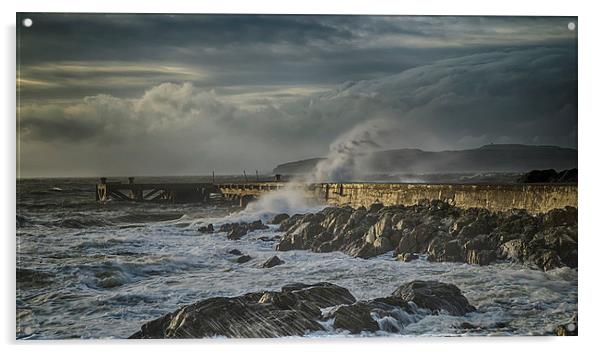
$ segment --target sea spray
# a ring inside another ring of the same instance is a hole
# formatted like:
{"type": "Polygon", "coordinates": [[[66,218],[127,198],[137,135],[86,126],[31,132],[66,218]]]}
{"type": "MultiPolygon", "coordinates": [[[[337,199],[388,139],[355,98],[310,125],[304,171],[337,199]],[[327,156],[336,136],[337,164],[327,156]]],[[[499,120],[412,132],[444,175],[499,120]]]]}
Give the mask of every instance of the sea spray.
{"type": "Polygon", "coordinates": [[[314,212],[326,206],[310,202],[303,189],[295,186],[302,183],[310,183],[348,181],[353,180],[365,165],[367,157],[374,151],[382,147],[379,141],[395,130],[391,119],[377,118],[358,124],[335,140],[330,146],[330,150],[326,159],[319,162],[308,176],[304,178],[300,177],[292,180],[279,190],[262,195],[257,201],[249,203],[244,210],[232,216],[237,220],[244,221],[250,221],[258,219],[264,219],[279,213],[289,213],[287,214],[314,212]]]}
{"type": "Polygon", "coordinates": [[[317,182],[327,182],[350,181],[354,179],[363,172],[366,166],[370,155],[375,151],[382,148],[381,140],[395,130],[391,121],[387,119],[373,119],[357,125],[349,131],[341,136],[331,144],[328,156],[317,164],[311,176],[312,181],[317,182]]]}
{"type": "Polygon", "coordinates": [[[274,216],[281,213],[286,213],[290,215],[297,213],[304,213],[317,212],[326,206],[308,198],[303,189],[296,188],[293,181],[281,189],[264,194],[257,200],[248,204],[244,210],[222,218],[222,222],[251,222],[260,219],[264,221],[270,220],[274,216]]]}
{"type": "Polygon", "coordinates": [[[373,152],[383,147],[383,142],[395,132],[398,128],[391,119],[381,118],[377,118],[355,125],[352,129],[341,135],[330,145],[327,157],[316,164],[311,173],[304,178],[300,177],[295,179],[294,181],[315,183],[328,182],[353,181],[365,173],[368,163],[373,152]]]}

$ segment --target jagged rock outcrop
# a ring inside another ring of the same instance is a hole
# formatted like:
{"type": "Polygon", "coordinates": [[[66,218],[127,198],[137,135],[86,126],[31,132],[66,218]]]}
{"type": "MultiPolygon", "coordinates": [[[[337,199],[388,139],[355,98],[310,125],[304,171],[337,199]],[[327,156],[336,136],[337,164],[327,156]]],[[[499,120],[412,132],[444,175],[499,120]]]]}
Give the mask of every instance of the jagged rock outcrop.
{"type": "MultiPolygon", "coordinates": [[[[405,254],[426,254],[429,261],[444,262],[464,262],[472,264],[487,265],[499,260],[510,260],[533,265],[545,270],[563,266],[577,267],[577,209],[570,207],[552,210],[545,214],[531,215],[524,210],[513,210],[502,212],[493,212],[479,208],[461,209],[439,200],[422,202],[412,206],[386,206],[376,204],[367,209],[363,207],[356,209],[349,207],[328,207],[317,213],[302,215],[294,215],[280,223],[280,230],[285,232],[275,249],[282,251],[300,249],[322,252],[341,251],[355,257],[370,258],[393,250],[394,256],[402,255],[399,259],[404,259],[405,254]]],[[[411,255],[407,255],[408,260],[412,259],[411,255]]]]}
{"type": "Polygon", "coordinates": [[[250,293],[236,297],[220,297],[210,298],[184,307],[143,325],[139,331],[133,334],[130,338],[196,338],[220,336],[231,337],[267,337],[300,336],[313,331],[322,331],[327,329],[322,323],[332,319],[334,329],[346,330],[352,333],[380,331],[398,332],[409,323],[418,321],[427,315],[436,315],[444,312],[451,315],[463,315],[475,309],[454,285],[431,281],[415,281],[400,286],[391,296],[365,301],[356,301],[355,297],[345,288],[325,282],[310,285],[299,283],[283,286],[280,291],[267,291],[250,293]]]}

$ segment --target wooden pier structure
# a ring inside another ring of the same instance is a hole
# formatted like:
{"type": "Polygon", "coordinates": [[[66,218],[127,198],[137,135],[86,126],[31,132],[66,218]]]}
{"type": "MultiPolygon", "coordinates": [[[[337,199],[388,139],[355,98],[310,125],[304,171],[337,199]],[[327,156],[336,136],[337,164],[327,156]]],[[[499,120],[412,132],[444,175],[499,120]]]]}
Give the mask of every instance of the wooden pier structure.
{"type": "Polygon", "coordinates": [[[103,201],[113,200],[124,201],[134,201],[139,202],[143,201],[152,202],[208,202],[212,193],[219,193],[219,191],[213,183],[134,183],[134,178],[130,177],[128,183],[114,182],[108,182],[106,178],[100,178],[100,182],[96,186],[96,201],[103,201]]]}

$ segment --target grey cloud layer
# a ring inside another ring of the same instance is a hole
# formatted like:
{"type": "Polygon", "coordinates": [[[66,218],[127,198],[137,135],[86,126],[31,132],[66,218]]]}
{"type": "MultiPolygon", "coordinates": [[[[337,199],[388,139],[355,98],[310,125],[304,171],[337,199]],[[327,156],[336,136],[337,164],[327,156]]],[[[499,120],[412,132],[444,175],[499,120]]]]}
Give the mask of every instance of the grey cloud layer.
{"type": "Polygon", "coordinates": [[[488,51],[537,45],[556,46],[575,46],[576,34],[565,29],[569,18],[485,17],[302,16],[168,15],[108,15],[22,14],[34,18],[34,27],[20,30],[20,74],[23,84],[21,95],[23,100],[80,98],[101,93],[122,96],[136,97],[152,86],[165,82],[192,82],[198,87],[219,91],[231,88],[241,89],[257,85],[307,85],[332,86],[348,80],[373,79],[443,59],[488,51]]]}
{"type": "Polygon", "coordinates": [[[198,174],[212,171],[227,172],[259,169],[268,171],[275,163],[325,154],[329,144],[341,134],[367,119],[382,118],[395,122],[395,133],[379,143],[382,147],[416,147],[431,150],[472,147],[491,142],[510,143],[553,144],[576,147],[577,130],[577,103],[576,51],[571,47],[540,46],[532,48],[497,50],[436,61],[377,79],[346,82],[333,89],[285,100],[265,100],[252,107],[235,102],[213,90],[190,83],[165,83],[156,85],[137,97],[102,95],[91,96],[73,103],[63,104],[43,101],[25,106],[21,109],[22,169],[51,174],[53,166],[48,160],[70,163],[69,173],[90,174],[198,174]]]}

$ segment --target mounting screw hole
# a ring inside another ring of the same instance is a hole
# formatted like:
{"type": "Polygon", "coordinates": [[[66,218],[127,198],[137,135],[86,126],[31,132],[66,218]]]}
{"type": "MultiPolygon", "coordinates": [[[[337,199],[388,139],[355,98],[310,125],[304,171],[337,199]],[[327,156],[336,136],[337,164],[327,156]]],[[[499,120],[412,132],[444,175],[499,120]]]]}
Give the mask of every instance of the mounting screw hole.
{"type": "Polygon", "coordinates": [[[30,27],[34,24],[33,23],[32,19],[28,18],[24,18],[26,19],[23,19],[22,23],[24,27],[30,27]]]}
{"type": "Polygon", "coordinates": [[[569,22],[567,27],[569,27],[567,28],[571,31],[574,31],[576,27],[576,24],[573,22],[569,22]]]}

